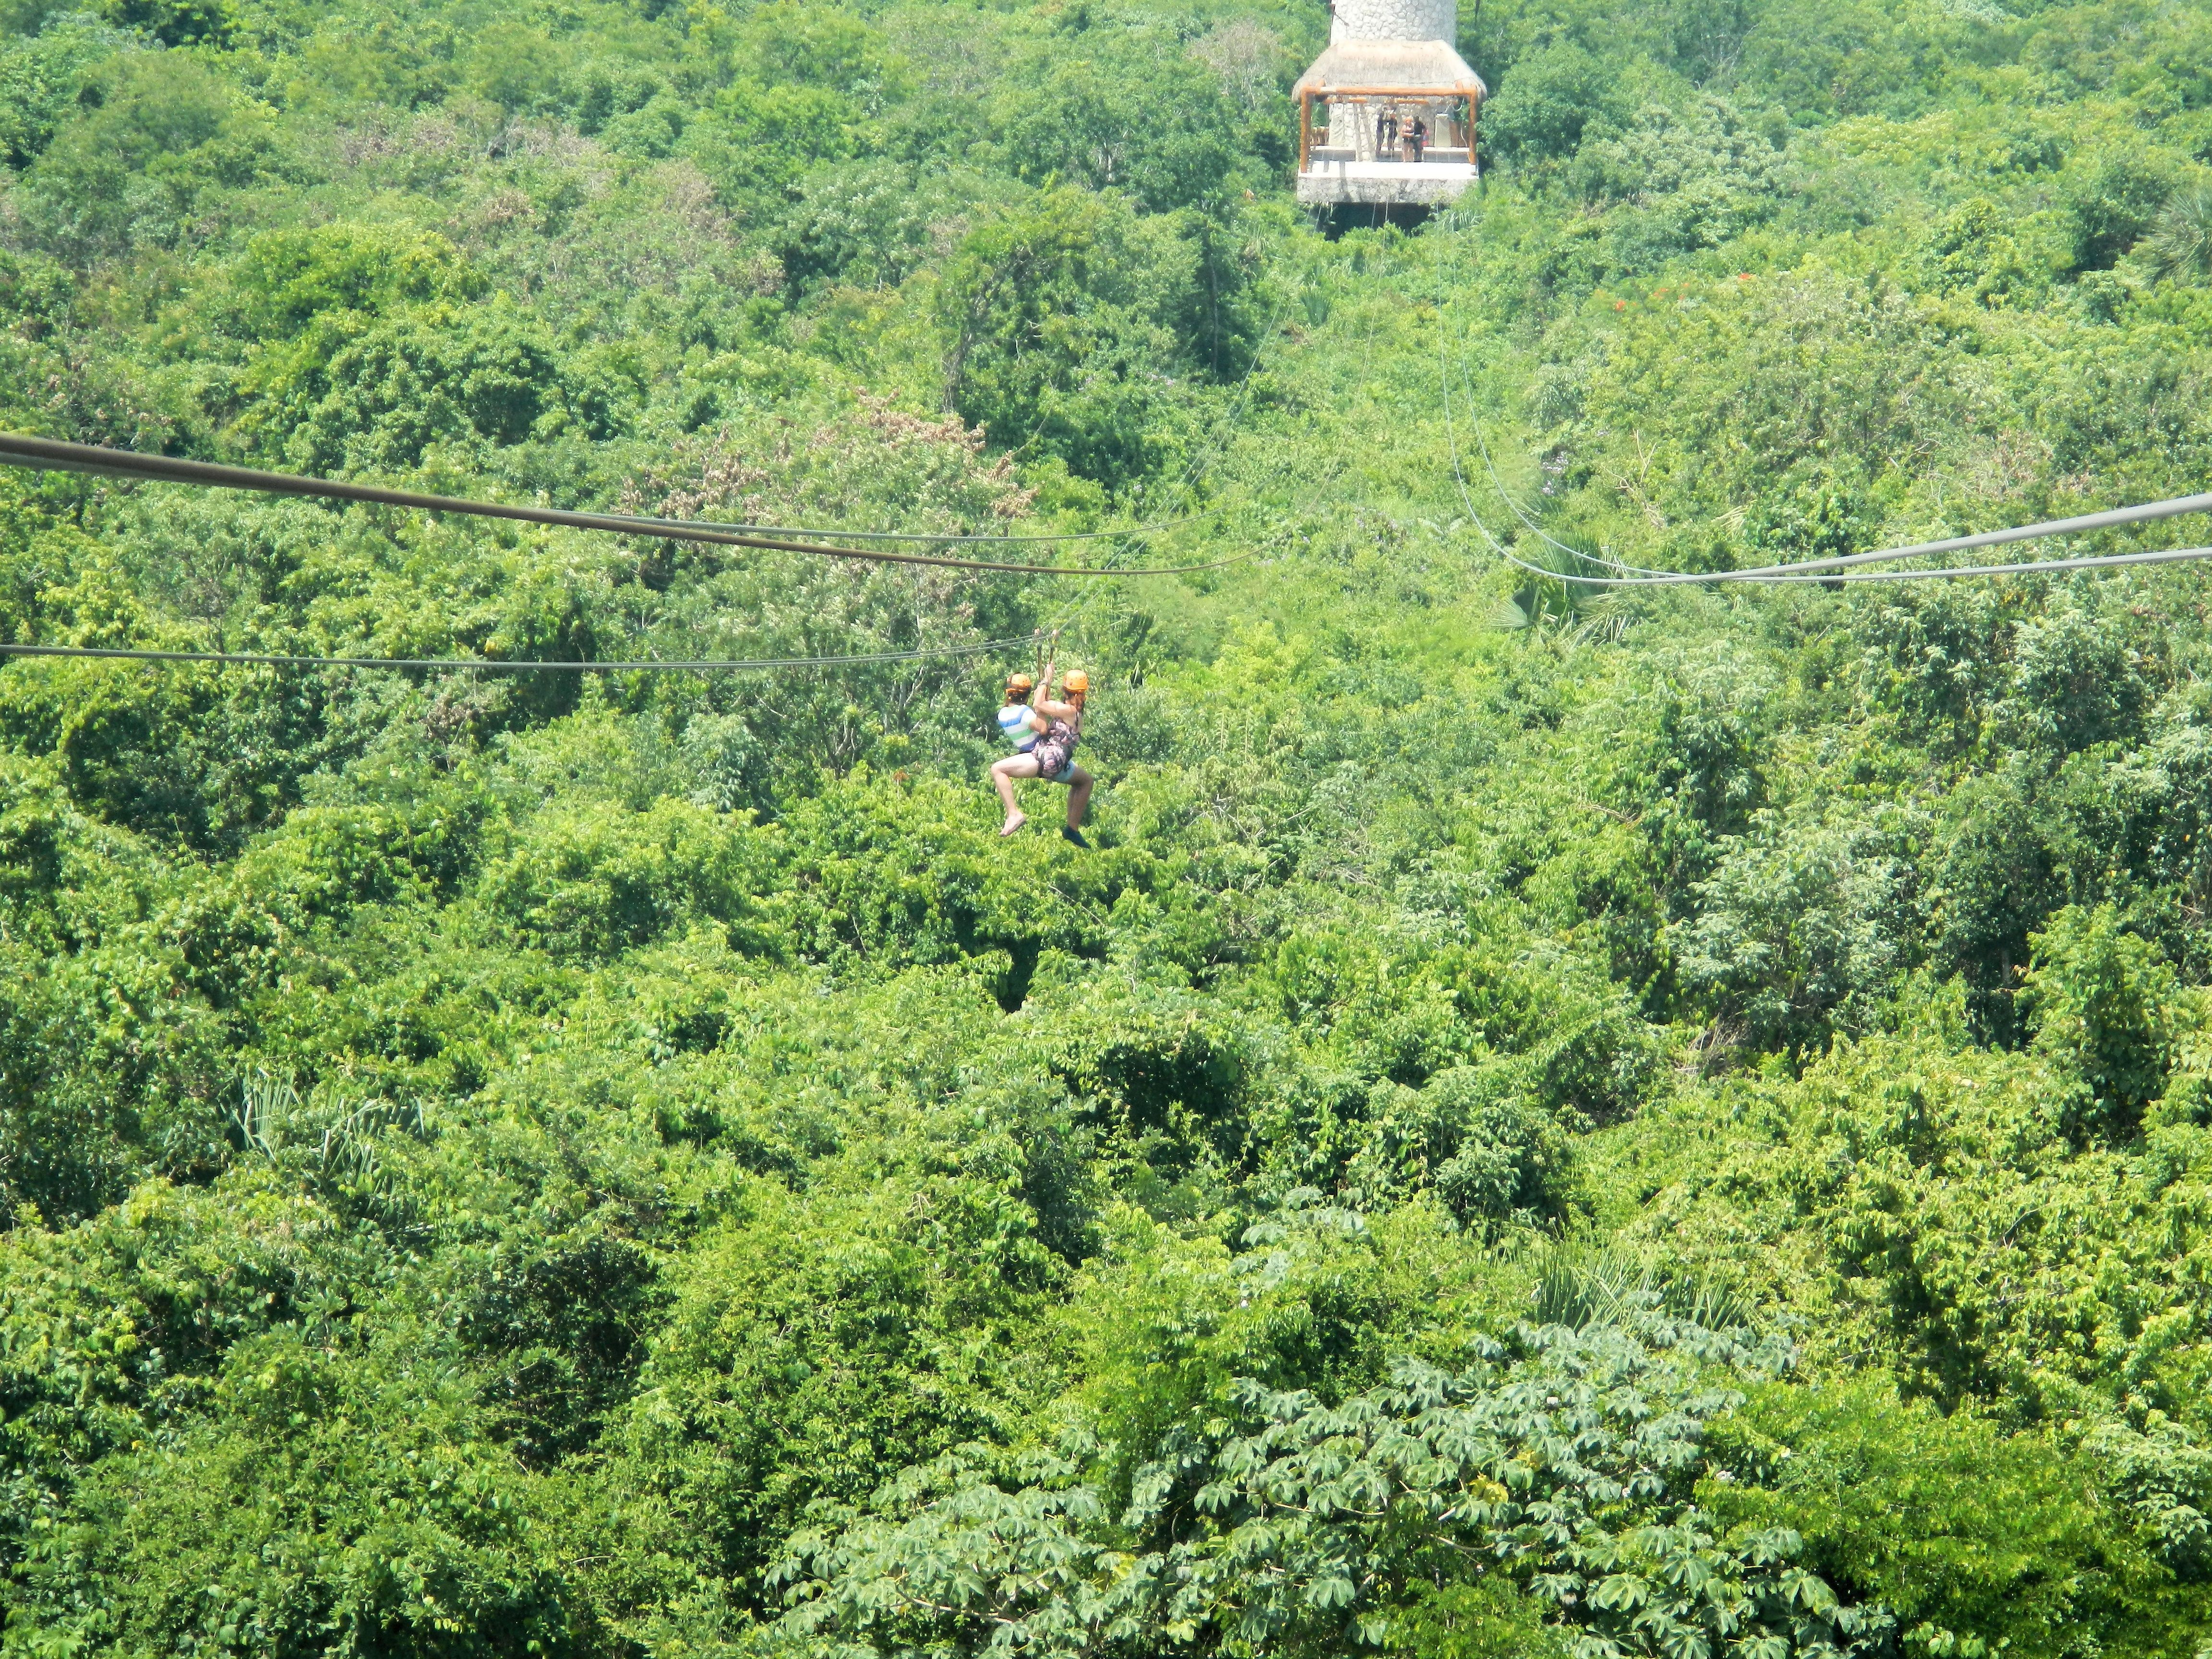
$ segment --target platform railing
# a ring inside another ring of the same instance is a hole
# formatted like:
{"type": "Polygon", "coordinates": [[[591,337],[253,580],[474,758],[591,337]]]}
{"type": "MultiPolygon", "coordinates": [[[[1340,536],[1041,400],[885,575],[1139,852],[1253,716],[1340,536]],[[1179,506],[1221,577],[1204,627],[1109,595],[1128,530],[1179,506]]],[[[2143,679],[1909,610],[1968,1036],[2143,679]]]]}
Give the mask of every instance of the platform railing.
{"type": "MultiPolygon", "coordinates": [[[[1464,146],[1424,146],[1419,163],[1408,163],[1401,150],[1367,157],[1364,164],[1401,166],[1428,164],[1468,166],[1474,159],[1471,151],[1464,146]]],[[[1362,162],[1359,154],[1352,147],[1314,145],[1309,150],[1304,172],[1318,172],[1324,165],[1362,162]]]]}

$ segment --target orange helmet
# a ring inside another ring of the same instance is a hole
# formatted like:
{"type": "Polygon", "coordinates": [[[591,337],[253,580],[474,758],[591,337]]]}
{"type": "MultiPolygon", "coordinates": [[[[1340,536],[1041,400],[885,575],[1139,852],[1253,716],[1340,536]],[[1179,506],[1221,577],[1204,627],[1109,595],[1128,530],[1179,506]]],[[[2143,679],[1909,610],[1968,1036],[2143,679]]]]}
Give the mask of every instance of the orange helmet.
{"type": "Polygon", "coordinates": [[[1090,688],[1089,677],[1085,671],[1077,670],[1067,672],[1062,678],[1062,690],[1070,699],[1079,702],[1085,697],[1090,688]]]}
{"type": "Polygon", "coordinates": [[[1034,687],[1034,680],[1029,674],[1018,672],[1008,677],[1006,684],[1006,695],[1009,702],[1025,700],[1034,687]]]}

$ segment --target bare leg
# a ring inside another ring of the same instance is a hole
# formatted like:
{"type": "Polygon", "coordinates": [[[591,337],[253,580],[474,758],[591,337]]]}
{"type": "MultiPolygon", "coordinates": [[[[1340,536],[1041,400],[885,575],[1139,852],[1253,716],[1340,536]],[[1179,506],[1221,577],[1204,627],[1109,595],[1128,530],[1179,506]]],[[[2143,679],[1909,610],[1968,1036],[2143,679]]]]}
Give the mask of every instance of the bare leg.
{"type": "Polygon", "coordinates": [[[1094,777],[1079,766],[1073,769],[1070,781],[1071,786],[1066,814],[1066,823],[1070,829],[1079,829],[1084,818],[1095,782],[1094,777]]]}
{"type": "Polygon", "coordinates": [[[1006,757],[994,763],[992,769],[993,780],[1007,814],[1000,835],[1011,836],[1026,823],[1025,816],[1019,810],[1014,792],[1014,779],[1038,776],[1039,764],[1034,755],[1022,754],[1006,757]]]}

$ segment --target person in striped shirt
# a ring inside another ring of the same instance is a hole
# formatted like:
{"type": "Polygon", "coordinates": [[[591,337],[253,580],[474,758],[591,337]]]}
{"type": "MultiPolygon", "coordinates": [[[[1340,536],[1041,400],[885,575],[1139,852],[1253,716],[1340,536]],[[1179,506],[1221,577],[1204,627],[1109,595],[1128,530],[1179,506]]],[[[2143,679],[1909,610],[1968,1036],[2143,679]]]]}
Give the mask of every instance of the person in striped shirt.
{"type": "Polygon", "coordinates": [[[1007,678],[1004,702],[996,717],[1002,735],[1007,738],[1018,753],[1027,754],[1034,746],[1041,730],[1032,723],[1031,711],[1029,705],[1035,684],[1030,675],[1018,672],[1007,678]]]}

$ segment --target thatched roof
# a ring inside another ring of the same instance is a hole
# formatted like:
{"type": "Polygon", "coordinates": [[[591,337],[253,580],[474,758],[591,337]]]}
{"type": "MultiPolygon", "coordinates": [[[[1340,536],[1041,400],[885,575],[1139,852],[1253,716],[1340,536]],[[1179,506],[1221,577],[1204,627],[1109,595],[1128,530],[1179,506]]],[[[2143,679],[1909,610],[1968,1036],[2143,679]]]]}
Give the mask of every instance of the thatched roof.
{"type": "Polygon", "coordinates": [[[1486,96],[1487,86],[1449,43],[1442,40],[1345,40],[1332,44],[1296,83],[1296,94],[1317,95],[1356,91],[1450,94],[1481,98],[1486,96]]]}

